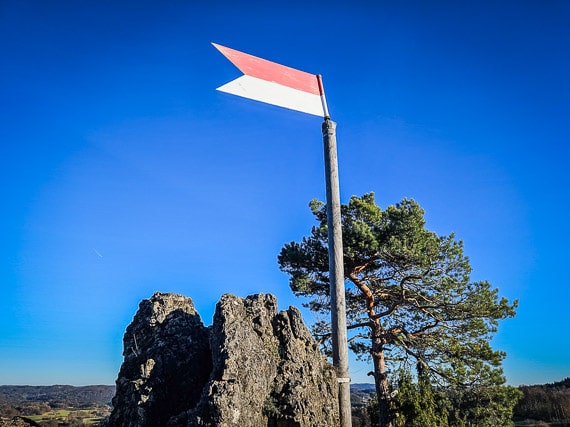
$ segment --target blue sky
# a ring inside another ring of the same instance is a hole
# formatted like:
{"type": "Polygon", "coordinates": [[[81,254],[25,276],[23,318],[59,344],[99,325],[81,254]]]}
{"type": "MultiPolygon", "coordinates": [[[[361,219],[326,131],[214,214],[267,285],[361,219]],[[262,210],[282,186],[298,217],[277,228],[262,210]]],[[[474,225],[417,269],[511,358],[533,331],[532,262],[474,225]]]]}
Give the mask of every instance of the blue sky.
{"type": "MultiPolygon", "coordinates": [[[[0,247],[0,384],[113,384],[122,360],[122,335],[141,301],[157,291],[179,292],[193,299],[206,324],[210,324],[215,304],[222,294],[274,293],[281,308],[302,303],[290,294],[287,276],[279,271],[275,258],[283,244],[308,234],[314,222],[307,205],[312,198],[325,199],[320,118],[219,93],[213,89],[241,75],[209,42],[214,42],[313,73],[322,73],[332,119],[336,121],[342,201],[374,190],[379,205],[386,206],[411,196],[425,208],[429,228],[443,235],[455,230],[472,262],[474,280],[488,279],[506,297],[521,300],[517,317],[503,322],[492,345],[509,353],[503,367],[511,385],[550,382],[570,376],[570,338],[567,303],[570,298],[568,278],[568,143],[570,127],[570,4],[566,1],[409,1],[293,2],[91,1],[0,1],[0,182],[2,243],[0,247]]],[[[353,382],[367,381],[368,366],[351,363],[353,382]]]]}

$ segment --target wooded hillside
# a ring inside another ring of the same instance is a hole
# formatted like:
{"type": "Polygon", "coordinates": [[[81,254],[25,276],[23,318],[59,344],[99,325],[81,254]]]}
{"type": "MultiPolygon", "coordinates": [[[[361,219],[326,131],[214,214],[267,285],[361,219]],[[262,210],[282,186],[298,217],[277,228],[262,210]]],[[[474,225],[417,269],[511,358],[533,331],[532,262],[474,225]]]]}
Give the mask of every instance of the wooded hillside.
{"type": "Polygon", "coordinates": [[[520,399],[514,410],[514,414],[515,420],[523,420],[528,419],[539,420],[549,422],[566,421],[570,420],[570,377],[561,381],[550,384],[526,386],[520,386],[519,389],[524,393],[524,397],[520,399]]]}
{"type": "Polygon", "coordinates": [[[57,408],[82,408],[91,407],[94,405],[110,405],[111,400],[115,392],[115,386],[103,385],[96,385],[80,387],[65,385],[41,386],[24,386],[4,385],[0,387],[0,416],[9,417],[20,415],[30,415],[41,414],[57,408]]]}

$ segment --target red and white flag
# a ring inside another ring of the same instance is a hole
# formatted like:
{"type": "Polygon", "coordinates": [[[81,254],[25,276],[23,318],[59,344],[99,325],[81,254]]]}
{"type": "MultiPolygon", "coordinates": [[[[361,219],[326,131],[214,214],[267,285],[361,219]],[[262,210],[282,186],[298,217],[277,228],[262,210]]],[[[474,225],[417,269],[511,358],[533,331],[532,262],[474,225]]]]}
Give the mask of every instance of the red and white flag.
{"type": "Polygon", "coordinates": [[[282,65],[263,59],[226,47],[212,43],[221,53],[241,71],[245,74],[216,89],[217,90],[282,107],[323,117],[329,117],[321,76],[312,74],[282,65]]]}

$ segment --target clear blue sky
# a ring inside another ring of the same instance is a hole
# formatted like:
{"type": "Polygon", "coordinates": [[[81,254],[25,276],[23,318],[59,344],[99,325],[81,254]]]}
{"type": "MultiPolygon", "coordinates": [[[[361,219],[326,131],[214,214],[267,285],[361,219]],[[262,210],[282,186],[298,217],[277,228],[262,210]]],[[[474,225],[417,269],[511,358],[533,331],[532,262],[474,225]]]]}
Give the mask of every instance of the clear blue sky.
{"type": "MultiPolygon", "coordinates": [[[[101,1],[0,1],[0,222],[2,241],[0,248],[0,384],[113,384],[122,360],[122,335],[142,299],[160,290],[190,295],[208,325],[216,302],[224,292],[243,296],[259,292],[276,294],[281,308],[300,303],[289,291],[287,276],[280,272],[275,258],[283,244],[307,234],[314,222],[307,205],[312,198],[325,199],[320,119],[214,91],[241,73],[209,44],[215,42],[309,72],[323,74],[331,115],[337,123],[342,201],[373,190],[381,207],[411,196],[425,208],[429,228],[443,235],[453,231],[463,240],[474,269],[473,280],[488,279],[505,297],[521,299],[517,317],[502,323],[493,345],[508,352],[504,368],[510,384],[554,382],[570,375],[569,286],[568,160],[570,127],[570,4],[567,0],[535,1],[289,1],[285,2],[101,1]]],[[[353,382],[366,382],[367,366],[352,364],[353,382]]]]}

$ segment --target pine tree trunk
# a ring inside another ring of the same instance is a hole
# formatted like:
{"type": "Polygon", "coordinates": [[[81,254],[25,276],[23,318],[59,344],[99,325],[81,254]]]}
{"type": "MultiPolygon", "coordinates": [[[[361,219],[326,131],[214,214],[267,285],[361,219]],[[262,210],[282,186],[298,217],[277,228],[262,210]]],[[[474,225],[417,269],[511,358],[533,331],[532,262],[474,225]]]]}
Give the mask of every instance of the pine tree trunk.
{"type": "Polygon", "coordinates": [[[394,427],[392,416],[392,397],[385,365],[384,346],[384,342],[380,335],[381,331],[381,326],[377,323],[373,329],[372,346],[372,355],[374,370],[375,385],[378,402],[379,416],[379,427],[394,427]]]}

